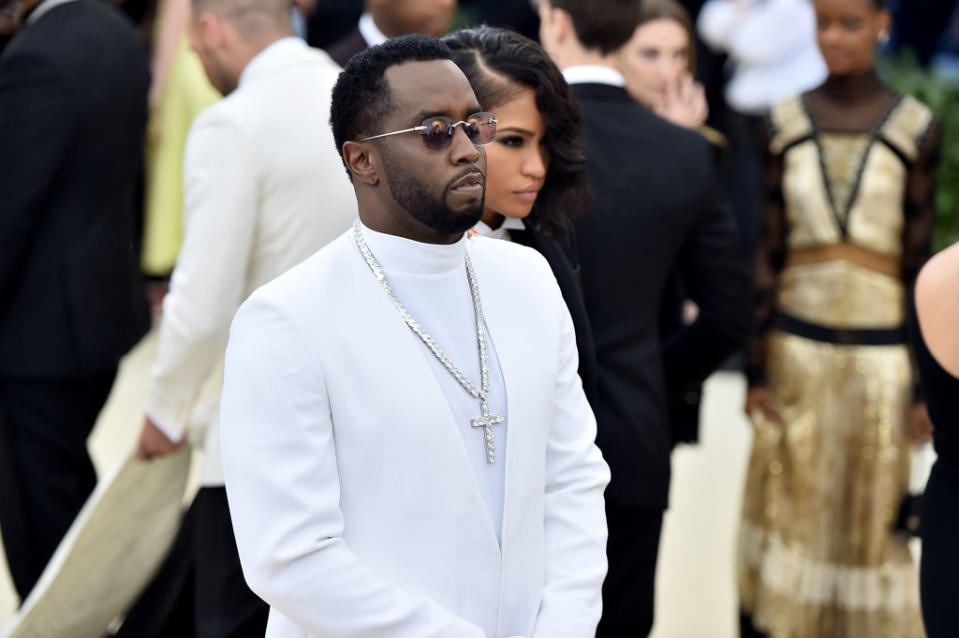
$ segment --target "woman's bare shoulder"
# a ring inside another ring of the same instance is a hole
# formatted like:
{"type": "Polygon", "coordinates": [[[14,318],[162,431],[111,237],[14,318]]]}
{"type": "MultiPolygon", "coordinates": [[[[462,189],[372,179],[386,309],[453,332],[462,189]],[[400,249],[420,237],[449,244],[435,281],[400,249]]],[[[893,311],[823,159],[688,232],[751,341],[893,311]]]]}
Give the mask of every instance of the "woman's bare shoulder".
{"type": "Polygon", "coordinates": [[[916,283],[916,309],[923,337],[930,351],[943,368],[955,377],[959,377],[959,242],[935,255],[922,270],[916,283]]]}

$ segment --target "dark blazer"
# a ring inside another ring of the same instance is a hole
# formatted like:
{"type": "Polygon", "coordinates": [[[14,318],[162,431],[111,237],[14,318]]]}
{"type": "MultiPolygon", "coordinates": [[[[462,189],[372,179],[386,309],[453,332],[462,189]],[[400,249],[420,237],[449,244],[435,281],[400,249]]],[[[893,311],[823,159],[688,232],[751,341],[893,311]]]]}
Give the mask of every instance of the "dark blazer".
{"type": "Polygon", "coordinates": [[[546,259],[552,270],[571,316],[575,331],[579,358],[579,372],[587,398],[591,399],[595,388],[597,371],[592,333],[581,289],[580,272],[574,227],[571,221],[564,217],[564,221],[567,227],[566,233],[561,237],[553,238],[539,230],[527,226],[526,230],[510,230],[510,238],[515,242],[533,248],[546,259]]]}
{"type": "Polygon", "coordinates": [[[369,45],[363,37],[357,25],[349,34],[328,47],[326,51],[335,62],[342,67],[356,54],[368,48],[369,45]]]}
{"type": "Polygon", "coordinates": [[[116,8],[98,0],[77,0],[55,7],[31,25],[26,25],[0,57],[0,277],[0,374],[12,376],[77,376],[112,368],[146,331],[150,320],[134,248],[135,186],[142,155],[147,112],[148,63],[132,25],[116,8]]]}
{"type": "Polygon", "coordinates": [[[697,132],[674,126],[632,100],[624,89],[603,84],[577,84],[572,87],[583,113],[583,138],[594,202],[576,222],[584,296],[593,332],[598,368],[598,381],[592,404],[598,420],[597,442],[612,470],[612,481],[606,493],[608,501],[617,505],[662,508],[667,505],[672,443],[666,396],[695,388],[744,341],[750,326],[748,259],[739,246],[736,226],[721,198],[708,142],[697,132]],[[662,302],[674,267],[682,278],[686,296],[700,307],[699,319],[661,341],[662,302]]]}

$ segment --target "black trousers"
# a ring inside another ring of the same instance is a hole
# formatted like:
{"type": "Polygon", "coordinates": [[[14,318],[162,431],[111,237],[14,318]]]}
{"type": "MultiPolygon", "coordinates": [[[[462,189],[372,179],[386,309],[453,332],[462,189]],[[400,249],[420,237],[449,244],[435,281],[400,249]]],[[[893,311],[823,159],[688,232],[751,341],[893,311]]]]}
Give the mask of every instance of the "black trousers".
{"type": "Polygon", "coordinates": [[[595,638],[643,638],[650,633],[653,625],[656,568],[663,515],[663,510],[637,507],[621,507],[607,502],[606,509],[609,536],[607,544],[608,572],[603,587],[603,612],[595,638]]]}
{"type": "Polygon", "coordinates": [[[225,492],[223,487],[205,487],[200,489],[188,512],[172,549],[156,577],[128,614],[116,638],[263,638],[270,608],[248,588],[242,574],[225,492]]]}
{"type": "Polygon", "coordinates": [[[766,634],[760,631],[754,626],[751,614],[741,610],[740,615],[740,638],[767,638],[766,634]]]}
{"type": "Polygon", "coordinates": [[[24,599],[35,585],[47,563],[95,486],[97,478],[87,447],[87,439],[110,392],[116,375],[115,369],[81,378],[44,378],[0,377],[0,524],[6,556],[17,594],[24,599]]]}

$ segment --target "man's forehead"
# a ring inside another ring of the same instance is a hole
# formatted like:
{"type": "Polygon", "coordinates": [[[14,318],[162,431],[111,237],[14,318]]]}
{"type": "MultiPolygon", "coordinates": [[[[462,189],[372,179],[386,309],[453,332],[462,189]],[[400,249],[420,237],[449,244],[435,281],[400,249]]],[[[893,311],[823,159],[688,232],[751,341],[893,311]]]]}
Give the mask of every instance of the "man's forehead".
{"type": "Polygon", "coordinates": [[[453,116],[461,116],[471,114],[478,105],[476,97],[468,80],[462,72],[451,60],[431,60],[408,62],[390,67],[386,72],[386,78],[390,86],[397,114],[409,116],[422,112],[434,114],[449,114],[453,116]]]}

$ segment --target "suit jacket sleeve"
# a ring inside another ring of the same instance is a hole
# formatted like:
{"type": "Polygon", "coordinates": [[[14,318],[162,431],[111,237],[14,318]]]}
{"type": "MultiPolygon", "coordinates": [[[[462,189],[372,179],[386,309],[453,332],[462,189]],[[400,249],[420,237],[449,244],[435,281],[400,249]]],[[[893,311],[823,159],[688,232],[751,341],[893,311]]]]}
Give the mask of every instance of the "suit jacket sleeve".
{"type": "Polygon", "coordinates": [[[482,629],[447,611],[430,598],[407,591],[386,580],[365,565],[344,540],[344,518],[339,504],[340,492],[331,411],[323,375],[306,332],[273,303],[256,295],[239,310],[231,331],[221,403],[221,455],[239,555],[246,580],[256,594],[311,635],[338,638],[361,636],[368,638],[486,638],[482,629]]]}
{"type": "Polygon", "coordinates": [[[541,605],[532,638],[585,638],[594,636],[601,612],[601,591],[607,568],[606,550],[607,530],[603,493],[610,479],[609,469],[595,444],[596,422],[579,381],[577,349],[572,320],[557,288],[557,313],[562,323],[559,374],[557,379],[554,412],[546,452],[545,535],[545,581],[541,605]]]}
{"type": "Polygon", "coordinates": [[[253,159],[237,127],[212,110],[199,117],[189,135],[184,163],[185,215],[185,239],[171,281],[170,291],[164,301],[164,313],[159,332],[158,350],[146,410],[151,419],[174,441],[183,436],[192,407],[204,381],[221,359],[226,345],[230,323],[247,287],[246,278],[256,223],[257,181],[253,159]]]}
{"type": "Polygon", "coordinates": [[[699,315],[696,321],[673,335],[664,344],[663,360],[665,379],[669,393],[680,392],[698,385],[738,348],[744,344],[751,326],[752,316],[749,310],[751,280],[748,259],[743,250],[735,223],[726,205],[714,175],[709,171],[708,186],[702,188],[701,214],[682,247],[679,262],[687,294],[699,307],[699,315]]]}
{"type": "Polygon", "coordinates": [[[0,303],[9,296],[20,261],[30,248],[35,233],[42,224],[46,198],[51,191],[68,145],[72,120],[72,114],[61,75],[43,57],[14,53],[5,57],[0,68],[0,137],[4,158],[0,181],[0,303]]]}

